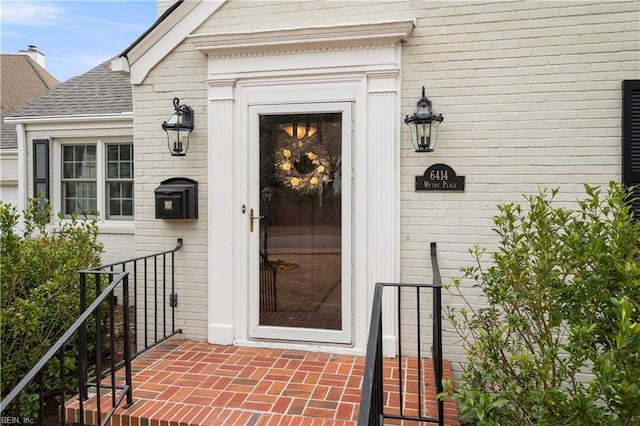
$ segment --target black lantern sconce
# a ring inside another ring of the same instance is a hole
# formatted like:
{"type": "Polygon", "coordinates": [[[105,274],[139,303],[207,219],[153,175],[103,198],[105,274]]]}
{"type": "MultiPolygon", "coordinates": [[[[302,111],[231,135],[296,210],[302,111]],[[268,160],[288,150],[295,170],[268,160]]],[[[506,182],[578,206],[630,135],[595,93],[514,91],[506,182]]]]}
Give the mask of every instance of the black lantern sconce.
{"type": "Polygon", "coordinates": [[[163,122],[162,127],[167,135],[167,142],[169,150],[172,156],[185,156],[188,149],[190,134],[194,128],[193,119],[193,112],[192,108],[186,105],[181,105],[179,100],[176,96],[173,101],[175,112],[167,121],[163,122]]]}
{"type": "Polygon", "coordinates": [[[416,152],[432,152],[435,148],[437,137],[437,132],[438,126],[443,120],[442,114],[437,114],[431,109],[432,103],[425,95],[425,88],[423,85],[422,90],[422,97],[418,100],[416,109],[413,115],[405,117],[404,121],[410,129],[411,133],[411,140],[416,152]]]}

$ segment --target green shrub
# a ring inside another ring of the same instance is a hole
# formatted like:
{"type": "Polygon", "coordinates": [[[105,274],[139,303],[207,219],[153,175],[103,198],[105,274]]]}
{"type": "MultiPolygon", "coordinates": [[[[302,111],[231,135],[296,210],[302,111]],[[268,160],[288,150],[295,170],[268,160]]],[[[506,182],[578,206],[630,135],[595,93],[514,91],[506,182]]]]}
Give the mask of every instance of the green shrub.
{"type": "MultiPolygon", "coordinates": [[[[50,213],[49,208],[44,209],[40,199],[32,199],[24,215],[24,232],[21,236],[15,230],[20,217],[14,206],[0,202],[0,261],[1,295],[0,305],[2,374],[1,384],[4,397],[27,373],[79,316],[79,270],[99,265],[103,246],[97,241],[98,229],[94,220],[81,220],[75,216],[65,222],[54,232],[48,232],[45,226],[50,213]]],[[[52,360],[44,371],[43,378],[46,391],[59,387],[59,362],[52,360]]],[[[70,375],[75,368],[77,354],[77,342],[73,339],[65,349],[65,367],[70,375]]],[[[21,399],[23,415],[34,416],[33,410],[38,399],[32,393],[26,392],[21,399]]],[[[67,377],[68,385],[74,385],[76,374],[67,377]]]]}
{"type": "Polygon", "coordinates": [[[450,290],[463,300],[462,308],[447,307],[448,316],[462,340],[469,361],[464,367],[462,383],[454,390],[450,382],[441,396],[457,398],[463,416],[472,423],[504,425],[553,425],[574,424],[623,425],[640,424],[640,237],[640,225],[633,218],[628,205],[629,192],[620,185],[611,183],[605,196],[598,188],[585,185],[586,196],[575,209],[559,208],[552,204],[558,190],[527,197],[528,209],[516,204],[499,205],[499,213],[494,219],[499,245],[488,268],[484,267],[481,259],[485,251],[477,247],[471,250],[476,266],[463,269],[464,277],[480,289],[486,298],[486,305],[474,306],[462,295],[463,280],[455,280],[450,290]]]}

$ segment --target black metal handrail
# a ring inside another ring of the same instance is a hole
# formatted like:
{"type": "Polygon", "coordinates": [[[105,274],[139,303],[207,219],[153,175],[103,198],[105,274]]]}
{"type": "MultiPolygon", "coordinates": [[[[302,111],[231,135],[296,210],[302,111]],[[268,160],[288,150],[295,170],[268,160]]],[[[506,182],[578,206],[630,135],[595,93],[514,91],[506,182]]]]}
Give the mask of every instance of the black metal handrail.
{"type": "Polygon", "coordinates": [[[178,238],[176,247],[170,250],[80,271],[80,316],[74,323],[18,384],[0,403],[0,413],[14,423],[34,424],[37,419],[28,419],[18,416],[5,416],[8,406],[17,406],[15,410],[20,415],[20,398],[15,399],[34,379],[40,382],[38,423],[42,424],[44,413],[44,394],[42,380],[43,370],[57,354],[59,361],[59,388],[55,393],[60,395],[60,423],[66,425],[65,390],[68,379],[65,375],[64,354],[71,338],[78,333],[78,361],[77,365],[79,405],[78,416],[73,422],[84,426],[85,418],[84,403],[89,397],[89,388],[95,389],[97,418],[105,425],[126,396],[125,408],[132,403],[131,372],[131,360],[174,335],[183,331],[175,328],[175,310],[178,300],[175,290],[175,253],[182,248],[182,239],[178,238]],[[123,342],[122,360],[115,360],[114,352],[117,335],[115,324],[115,307],[119,296],[122,300],[123,342]],[[96,324],[93,359],[94,370],[90,378],[88,346],[86,324],[93,315],[96,324]],[[111,406],[102,419],[101,394],[103,389],[111,389],[111,406]],[[102,336],[103,314],[100,304],[109,299],[108,317],[109,329],[108,336],[102,336]],[[92,277],[95,289],[96,298],[87,306],[88,300],[87,283],[92,277]],[[125,371],[124,385],[116,384],[116,370],[123,366],[125,371]],[[108,362],[103,362],[103,340],[108,343],[111,353],[108,362]],[[129,308],[132,301],[135,312],[132,337],[129,308]],[[144,326],[144,334],[140,335],[138,327],[140,317],[144,326]],[[104,276],[108,277],[108,285],[103,290],[104,276]],[[102,381],[109,376],[111,380],[105,385],[102,381]],[[129,282],[133,281],[133,292],[130,292],[129,282]],[[142,345],[140,350],[135,349],[139,341],[142,345]],[[171,312],[166,312],[168,304],[171,312]],[[122,289],[117,288],[122,282],[122,289]]]}
{"type": "MultiPolygon", "coordinates": [[[[128,271],[132,273],[131,277],[133,288],[133,305],[136,311],[133,340],[136,344],[140,343],[142,347],[140,350],[134,349],[134,358],[176,334],[182,333],[182,329],[175,329],[175,310],[178,305],[178,296],[175,290],[175,253],[183,247],[183,239],[178,237],[176,246],[172,249],[165,251],[96,267],[86,272],[96,271],[123,272],[128,271]],[[141,323],[143,335],[141,335],[139,328],[141,323]],[[169,305],[170,313],[166,312],[169,305]],[[169,277],[167,272],[169,267],[169,277]],[[149,309],[151,305],[153,309],[149,309]]],[[[87,291],[82,289],[81,282],[81,293],[87,291]]]]}
{"type": "Polygon", "coordinates": [[[433,306],[432,319],[432,357],[434,368],[434,378],[436,389],[436,395],[442,392],[443,365],[442,344],[442,314],[441,295],[442,283],[437,260],[436,243],[431,243],[431,259],[433,274],[433,284],[377,283],[374,294],[363,382],[358,421],[358,426],[373,426],[382,425],[385,419],[407,420],[430,423],[444,424],[444,404],[443,400],[437,400],[437,417],[424,415],[422,385],[423,374],[422,367],[421,316],[421,289],[428,288],[432,289],[433,306]],[[399,407],[387,407],[395,410],[385,410],[384,399],[385,385],[383,375],[382,301],[383,292],[385,288],[396,288],[397,311],[396,309],[398,337],[396,350],[398,365],[398,381],[397,388],[399,396],[399,407]],[[407,414],[404,408],[403,365],[403,358],[407,358],[404,354],[402,344],[402,329],[401,312],[404,308],[401,304],[401,293],[403,289],[411,291],[415,290],[417,366],[417,399],[418,403],[416,414],[407,414]]]}
{"type": "MultiPolygon", "coordinates": [[[[44,395],[42,379],[43,370],[54,357],[58,355],[60,379],[60,404],[63,408],[66,399],[65,386],[65,372],[64,359],[65,347],[76,333],[82,334],[84,329],[86,342],[86,323],[93,315],[100,317],[100,306],[108,297],[110,302],[110,315],[113,319],[114,293],[116,287],[122,283],[122,291],[125,308],[128,308],[129,289],[128,284],[128,273],[120,273],[116,274],[108,274],[111,278],[109,284],[82,313],[73,324],[57,341],[29,372],[7,395],[0,403],[0,410],[3,414],[3,418],[8,417],[15,423],[35,423],[36,419],[28,419],[18,416],[5,416],[5,411],[22,391],[31,383],[37,379],[40,385],[38,423],[43,424],[44,416],[44,395]]],[[[123,318],[125,326],[123,331],[125,342],[124,358],[125,368],[125,383],[121,385],[116,385],[114,377],[110,386],[113,397],[112,409],[108,412],[102,424],[106,424],[115,409],[125,397],[127,401],[125,407],[132,404],[131,372],[130,357],[127,356],[128,350],[126,346],[129,338],[128,323],[128,309],[125,309],[123,318]]],[[[86,383],[87,367],[87,353],[86,349],[79,348],[79,366],[85,365],[79,368],[80,372],[80,383],[86,383]]],[[[59,412],[61,425],[66,425],[66,413],[64,409],[59,412]]],[[[113,321],[111,321],[110,334],[112,343],[115,330],[113,321]]],[[[18,400],[17,414],[20,414],[19,399],[18,400]]],[[[106,274],[103,272],[91,272],[99,275],[106,274]]],[[[100,330],[100,325],[98,321],[95,326],[100,330]]],[[[85,424],[82,419],[81,424],[85,424]]]]}

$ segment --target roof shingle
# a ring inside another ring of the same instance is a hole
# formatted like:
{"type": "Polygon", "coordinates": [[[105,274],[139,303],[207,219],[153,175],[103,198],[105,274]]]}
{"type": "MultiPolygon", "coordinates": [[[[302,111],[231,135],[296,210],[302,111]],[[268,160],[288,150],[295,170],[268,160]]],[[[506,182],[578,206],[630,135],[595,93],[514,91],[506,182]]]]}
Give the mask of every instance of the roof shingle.
{"type": "MultiPolygon", "coordinates": [[[[133,111],[132,90],[129,77],[111,71],[110,59],[81,75],[70,79],[52,89],[5,114],[5,117],[26,117],[107,114],[129,112],[133,111]]],[[[3,119],[0,140],[0,148],[17,148],[17,142],[14,124],[5,124],[3,119]]]]}
{"type": "Polygon", "coordinates": [[[1,76],[0,87],[0,114],[4,115],[9,111],[42,94],[48,90],[57,86],[61,83],[58,80],[28,56],[23,54],[2,54],[0,57],[1,76]]]}
{"type": "Polygon", "coordinates": [[[132,95],[132,90],[129,77],[112,71],[109,60],[81,75],[70,79],[57,87],[13,110],[8,116],[19,117],[49,116],[99,114],[130,112],[133,110],[132,95]]]}

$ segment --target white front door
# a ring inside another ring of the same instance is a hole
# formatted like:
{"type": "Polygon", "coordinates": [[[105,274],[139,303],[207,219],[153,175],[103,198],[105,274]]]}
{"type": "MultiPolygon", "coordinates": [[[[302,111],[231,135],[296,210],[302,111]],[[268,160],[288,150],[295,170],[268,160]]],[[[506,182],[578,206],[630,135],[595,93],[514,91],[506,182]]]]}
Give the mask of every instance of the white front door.
{"type": "Polygon", "coordinates": [[[247,207],[249,252],[248,314],[249,338],[256,339],[352,344],[352,192],[351,183],[352,115],[350,102],[330,103],[259,105],[249,106],[249,155],[248,180],[249,202],[247,207]]]}

